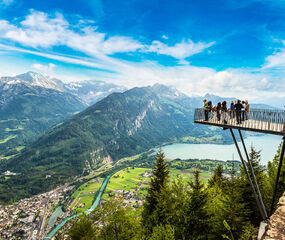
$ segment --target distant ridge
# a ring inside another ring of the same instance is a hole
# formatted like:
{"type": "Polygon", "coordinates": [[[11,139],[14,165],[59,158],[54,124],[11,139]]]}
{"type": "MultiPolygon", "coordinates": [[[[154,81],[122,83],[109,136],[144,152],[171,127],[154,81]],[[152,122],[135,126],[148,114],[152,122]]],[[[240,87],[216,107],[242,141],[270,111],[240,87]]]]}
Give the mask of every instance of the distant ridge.
{"type": "Polygon", "coordinates": [[[0,170],[4,171],[9,170],[19,174],[13,178],[21,178],[21,182],[25,182],[24,187],[14,182],[14,187],[5,196],[13,195],[21,189],[21,196],[27,196],[51,189],[73,177],[86,173],[105,164],[115,162],[121,158],[137,154],[145,151],[164,142],[172,142],[186,136],[214,136],[218,133],[206,127],[204,129],[193,124],[193,111],[190,98],[174,89],[159,84],[152,87],[134,88],[123,93],[114,93],[61,124],[55,127],[41,137],[29,147],[24,150],[20,155],[9,161],[0,170]],[[44,179],[46,175],[50,175],[49,179],[44,179]]]}

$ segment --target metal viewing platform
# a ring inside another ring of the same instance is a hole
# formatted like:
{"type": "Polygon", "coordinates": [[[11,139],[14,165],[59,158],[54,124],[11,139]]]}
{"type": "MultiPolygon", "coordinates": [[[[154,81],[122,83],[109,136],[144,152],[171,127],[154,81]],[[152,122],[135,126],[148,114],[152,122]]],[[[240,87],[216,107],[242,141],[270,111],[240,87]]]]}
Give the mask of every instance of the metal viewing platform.
{"type": "Polygon", "coordinates": [[[280,173],[285,152],[285,110],[259,109],[252,109],[248,112],[240,110],[229,110],[225,112],[219,111],[220,112],[215,111],[205,110],[202,108],[196,108],[194,116],[194,123],[203,124],[221,127],[225,130],[229,129],[236,147],[238,153],[245,171],[261,215],[265,224],[268,217],[254,172],[243,138],[241,130],[252,131],[267,134],[271,134],[283,136],[283,141],[277,173],[271,205],[271,210],[270,214],[272,214],[274,207],[276,203],[275,200],[278,187],[280,173]],[[242,147],[244,151],[244,156],[246,157],[247,163],[245,161],[238,143],[234,134],[233,129],[237,129],[242,143],[242,147]]]}
{"type": "Polygon", "coordinates": [[[285,110],[257,109],[251,109],[247,114],[247,120],[241,121],[240,125],[237,122],[237,114],[240,114],[241,119],[244,113],[245,116],[246,113],[234,111],[230,111],[220,114],[220,119],[219,120],[217,112],[209,111],[208,114],[208,121],[205,120],[205,110],[201,108],[196,108],[194,116],[194,122],[197,123],[212,125],[227,128],[231,128],[249,131],[278,135],[285,136],[285,110]]]}

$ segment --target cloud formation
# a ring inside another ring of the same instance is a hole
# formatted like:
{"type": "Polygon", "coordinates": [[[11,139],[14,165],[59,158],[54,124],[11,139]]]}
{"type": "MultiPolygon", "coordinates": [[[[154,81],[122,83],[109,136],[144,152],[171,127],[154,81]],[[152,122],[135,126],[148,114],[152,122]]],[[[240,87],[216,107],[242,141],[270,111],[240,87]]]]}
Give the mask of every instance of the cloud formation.
{"type": "Polygon", "coordinates": [[[159,41],[153,41],[151,46],[147,46],[145,50],[143,51],[150,52],[155,52],[159,54],[162,54],[171,56],[178,59],[183,59],[199,53],[215,44],[215,42],[205,43],[201,42],[195,43],[190,39],[186,40],[184,40],[180,43],[177,43],[173,46],[169,46],[159,41]]]}
{"type": "MultiPolygon", "coordinates": [[[[215,42],[195,42],[186,38],[180,42],[170,45],[166,44],[168,38],[164,36],[162,41],[154,41],[148,45],[128,36],[113,36],[100,32],[94,22],[82,19],[75,23],[68,22],[60,12],[53,15],[33,10],[23,20],[17,24],[0,19],[0,38],[21,44],[23,47],[0,44],[0,49],[7,51],[19,52],[76,65],[91,67],[95,75],[102,80],[108,81],[129,87],[151,85],[155,83],[160,83],[174,86],[188,95],[212,93],[223,96],[234,96],[246,99],[263,99],[274,94],[284,95],[285,87],[282,81],[272,83],[271,76],[266,73],[266,69],[285,66],[285,47],[266,58],[266,64],[261,69],[226,69],[222,71],[218,71],[212,68],[194,66],[189,63],[185,59],[201,52],[215,44],[215,42]],[[131,53],[129,52],[142,54],[155,53],[170,56],[179,60],[180,65],[172,66],[164,66],[153,60],[143,60],[137,63],[116,58],[112,54],[119,53],[131,53]],[[65,46],[82,53],[86,53],[86,57],[62,54],[53,51],[55,46],[65,46]]],[[[52,73],[55,67],[54,63],[47,64],[37,63],[31,67],[48,74],[52,73]]]]}
{"type": "Polygon", "coordinates": [[[18,26],[5,20],[0,20],[0,32],[2,37],[21,44],[24,46],[36,48],[49,48],[60,45],[66,46],[70,48],[84,53],[90,56],[99,57],[106,55],[111,55],[115,53],[130,52],[134,52],[140,50],[143,52],[154,52],[161,54],[168,55],[178,59],[182,59],[201,52],[214,44],[213,42],[209,43],[203,43],[201,42],[195,43],[190,39],[177,43],[173,46],[169,46],[166,44],[159,41],[153,41],[151,45],[147,45],[127,36],[107,36],[107,34],[97,31],[97,26],[94,26],[93,22],[84,21],[80,20],[81,27],[78,32],[74,30],[74,26],[67,21],[61,13],[55,13],[53,17],[43,12],[31,10],[30,14],[26,16],[24,20],[20,22],[18,26]]]}
{"type": "Polygon", "coordinates": [[[266,58],[266,62],[264,66],[264,68],[268,68],[285,67],[285,40],[282,41],[283,45],[283,48],[279,49],[274,53],[266,58]]]}
{"type": "Polygon", "coordinates": [[[53,70],[56,66],[55,64],[51,63],[50,63],[46,65],[41,64],[37,63],[36,64],[32,64],[32,68],[36,69],[36,70],[46,74],[48,75],[52,75],[53,74],[53,70]]]}

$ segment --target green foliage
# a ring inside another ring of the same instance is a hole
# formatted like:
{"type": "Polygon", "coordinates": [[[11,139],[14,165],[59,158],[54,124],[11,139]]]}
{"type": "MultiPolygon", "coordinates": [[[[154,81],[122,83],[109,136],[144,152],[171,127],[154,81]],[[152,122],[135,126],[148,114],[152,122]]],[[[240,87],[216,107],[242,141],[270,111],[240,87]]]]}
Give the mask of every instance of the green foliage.
{"type": "Polygon", "coordinates": [[[68,233],[69,237],[73,240],[82,239],[86,239],[113,240],[113,239],[120,240],[125,240],[138,239],[139,234],[140,230],[139,226],[139,222],[133,215],[129,214],[128,208],[126,208],[121,200],[112,198],[101,207],[95,209],[91,216],[86,216],[84,215],[77,220],[72,226],[68,233]]]}
{"type": "Polygon", "coordinates": [[[68,231],[68,235],[70,236],[72,240],[84,240],[95,239],[96,233],[96,227],[93,223],[93,222],[89,217],[85,215],[81,215],[76,221],[73,225],[73,227],[68,231]]]}
{"type": "MultiPolygon", "coordinates": [[[[273,195],[276,178],[279,164],[281,152],[282,144],[280,144],[277,152],[275,156],[274,157],[273,161],[269,161],[268,164],[268,182],[269,194],[270,198],[267,200],[268,204],[268,209],[271,203],[270,201],[273,195]]],[[[278,185],[274,207],[276,208],[277,203],[280,197],[281,197],[285,190],[285,158],[284,156],[283,163],[280,173],[278,185]]]]}
{"type": "Polygon", "coordinates": [[[227,229],[231,236],[232,237],[228,237],[226,234],[222,234],[222,237],[228,240],[234,240],[233,234],[232,233],[231,228],[225,219],[223,222],[224,227],[227,229]]]}
{"type": "Polygon", "coordinates": [[[146,196],[143,210],[142,214],[143,222],[144,225],[149,232],[152,232],[152,228],[155,226],[154,223],[154,213],[156,210],[160,195],[163,190],[167,185],[169,177],[169,167],[161,150],[157,153],[156,159],[156,163],[155,168],[153,171],[153,177],[151,178],[150,185],[148,189],[148,192],[146,196]]]}
{"type": "Polygon", "coordinates": [[[160,225],[156,226],[153,228],[153,232],[151,236],[148,240],[175,240],[175,231],[173,227],[171,225],[167,224],[165,225],[160,225]]]}
{"type": "MultiPolygon", "coordinates": [[[[159,85],[153,87],[135,88],[123,93],[114,93],[66,121],[55,126],[34,142],[12,158],[0,162],[0,172],[8,170],[19,173],[14,179],[7,181],[0,188],[0,202],[12,201],[35,194],[53,189],[56,186],[70,180],[75,176],[86,175],[91,171],[102,166],[102,162],[107,159],[115,162],[123,158],[135,155],[148,150],[155,146],[167,142],[173,142],[186,136],[197,136],[206,138],[220,134],[227,135],[222,131],[209,131],[208,127],[193,125],[193,111],[191,99],[184,96],[177,98],[172,98],[176,93],[172,90],[159,85]],[[39,185],[37,181],[44,179],[46,175],[51,175],[47,184],[39,185]],[[30,175],[31,171],[35,174],[30,175]]],[[[17,117],[13,113],[8,119],[17,119],[21,116],[25,116],[25,119],[37,119],[39,115],[47,112],[48,117],[41,120],[41,127],[23,125],[21,121],[16,124],[11,122],[3,128],[16,129],[25,129],[37,134],[45,130],[47,125],[57,123],[50,120],[58,116],[55,109],[64,111],[73,104],[63,104],[55,93],[51,91],[46,97],[35,97],[35,94],[30,94],[23,100],[18,99],[17,110],[17,117]],[[27,112],[22,115],[22,110],[27,112]],[[46,102],[47,106],[42,104],[46,102]]],[[[7,143],[17,140],[19,136],[9,140],[7,143]]],[[[63,96],[72,103],[70,96],[63,96]]],[[[15,131],[5,133],[15,135],[15,131]]],[[[36,121],[27,121],[31,123],[36,123],[36,121]]]]}

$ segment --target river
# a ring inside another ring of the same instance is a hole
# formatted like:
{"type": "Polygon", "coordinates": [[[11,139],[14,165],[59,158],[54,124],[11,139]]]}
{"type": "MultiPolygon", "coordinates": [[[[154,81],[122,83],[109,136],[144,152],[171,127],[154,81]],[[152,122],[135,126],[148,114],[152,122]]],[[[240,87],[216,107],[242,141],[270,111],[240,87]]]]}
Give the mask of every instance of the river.
{"type": "MultiPolygon", "coordinates": [[[[182,159],[201,159],[228,160],[239,160],[238,154],[234,144],[227,145],[211,144],[196,144],[180,143],[168,145],[162,147],[162,151],[165,153],[166,158],[171,159],[179,158],[182,159]]],[[[268,161],[272,160],[277,151],[278,147],[282,140],[282,136],[268,135],[249,136],[245,140],[248,152],[252,144],[256,150],[261,150],[261,164],[266,165],[268,161]]],[[[242,147],[241,142],[239,147],[242,147]]]]}
{"type": "MultiPolygon", "coordinates": [[[[86,214],[90,214],[98,205],[100,201],[102,195],[109,180],[109,178],[112,176],[107,176],[103,182],[99,190],[99,193],[96,198],[92,205],[89,209],[85,211],[86,214]]],[[[56,233],[56,232],[66,224],[66,222],[78,216],[80,214],[75,214],[71,216],[66,218],[59,223],[56,227],[54,227],[44,239],[51,239],[56,233]]]]}

